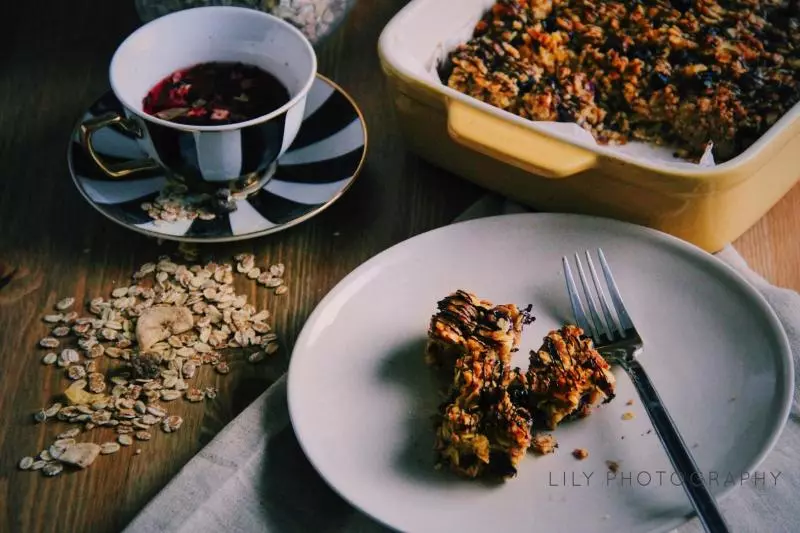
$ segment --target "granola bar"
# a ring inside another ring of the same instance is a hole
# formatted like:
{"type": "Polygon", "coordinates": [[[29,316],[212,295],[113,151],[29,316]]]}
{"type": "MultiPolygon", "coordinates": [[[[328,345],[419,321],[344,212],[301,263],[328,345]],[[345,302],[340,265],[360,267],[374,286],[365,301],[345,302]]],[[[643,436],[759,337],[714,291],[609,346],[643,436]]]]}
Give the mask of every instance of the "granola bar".
{"type": "Polygon", "coordinates": [[[800,3],[796,0],[641,0],[601,2],[597,0],[498,0],[477,24],[472,38],[451,52],[441,72],[443,82],[453,89],[530,120],[574,122],[591,132],[598,142],[614,144],[637,140],[676,148],[676,156],[697,160],[712,142],[714,159],[721,163],[745,151],[800,99],[800,3]]]}
{"type": "Polygon", "coordinates": [[[528,403],[537,426],[553,429],[562,421],[587,416],[594,405],[611,401],[615,395],[615,379],[610,370],[610,366],[594,348],[592,342],[578,326],[567,325],[558,330],[551,331],[545,338],[542,347],[537,351],[531,353],[527,379],[528,403]]]}
{"type": "Polygon", "coordinates": [[[466,291],[459,290],[438,302],[438,311],[431,319],[429,327],[429,340],[426,350],[426,362],[435,367],[450,369],[457,358],[469,353],[495,350],[504,365],[509,365],[512,352],[516,351],[519,343],[523,326],[530,319],[529,310],[520,311],[514,304],[496,306],[466,291]]]}
{"type": "Polygon", "coordinates": [[[454,381],[449,401],[442,405],[436,431],[435,449],[439,465],[447,465],[451,471],[468,478],[475,478],[483,476],[506,478],[516,475],[516,468],[531,444],[531,416],[525,407],[515,405],[507,389],[507,382],[514,379],[514,373],[500,359],[497,352],[491,350],[463,356],[456,361],[454,381]]]}
{"type": "Polygon", "coordinates": [[[438,312],[431,318],[426,355],[428,363],[451,376],[448,399],[441,407],[437,418],[435,449],[439,465],[446,465],[455,473],[470,478],[485,476],[507,478],[516,475],[516,467],[530,445],[531,437],[531,417],[526,407],[514,402],[508,388],[510,384],[520,379],[521,371],[510,367],[511,353],[517,350],[523,326],[532,320],[528,310],[521,311],[514,305],[495,306],[465,291],[457,291],[438,302],[438,312]]]}

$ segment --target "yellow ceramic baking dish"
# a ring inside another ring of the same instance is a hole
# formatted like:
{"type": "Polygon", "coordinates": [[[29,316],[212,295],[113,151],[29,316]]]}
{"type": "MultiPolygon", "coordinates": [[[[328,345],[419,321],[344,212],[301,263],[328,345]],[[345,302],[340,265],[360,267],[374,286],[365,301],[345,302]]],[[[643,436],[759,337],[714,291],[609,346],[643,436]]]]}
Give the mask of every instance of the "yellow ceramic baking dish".
{"type": "Polygon", "coordinates": [[[468,39],[474,26],[493,0],[413,0],[392,19],[380,36],[379,53],[400,127],[408,148],[435,164],[476,183],[540,210],[573,212],[611,217],[647,226],[675,235],[713,253],[741,235],[767,212],[800,178],[800,103],[779,120],[760,140],[734,159],[712,167],[667,164],[576,139],[548,129],[452,90],[438,81],[436,70],[439,60],[456,45],[468,39]]]}

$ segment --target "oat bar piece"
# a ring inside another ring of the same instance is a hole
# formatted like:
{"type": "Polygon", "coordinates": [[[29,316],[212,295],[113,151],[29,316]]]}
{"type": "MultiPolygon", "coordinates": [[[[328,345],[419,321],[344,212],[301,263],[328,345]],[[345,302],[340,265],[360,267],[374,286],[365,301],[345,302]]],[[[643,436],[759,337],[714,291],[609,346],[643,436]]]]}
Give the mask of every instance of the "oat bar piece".
{"type": "Polygon", "coordinates": [[[509,365],[512,352],[516,350],[520,340],[523,325],[530,321],[529,309],[521,311],[513,304],[494,306],[490,301],[482,300],[467,291],[459,290],[438,302],[438,311],[431,319],[428,332],[429,340],[426,349],[426,361],[432,366],[448,370],[452,367],[456,359],[470,353],[483,352],[489,350],[495,351],[505,365],[509,365]]]}
{"type": "Polygon", "coordinates": [[[594,405],[611,401],[615,395],[615,379],[610,370],[610,366],[594,348],[592,342],[578,326],[567,325],[558,330],[551,331],[545,338],[542,347],[537,351],[531,353],[529,369],[527,373],[528,396],[527,400],[536,426],[553,429],[564,420],[587,416],[594,405]]]}
{"type": "Polygon", "coordinates": [[[528,379],[519,369],[510,369],[511,354],[517,350],[523,326],[531,322],[530,309],[520,310],[514,305],[497,306],[466,291],[456,291],[438,303],[438,311],[431,319],[428,333],[429,339],[426,349],[426,362],[448,377],[448,400],[440,407],[436,428],[435,448],[438,466],[446,466],[455,473],[468,478],[483,477],[507,478],[516,475],[516,467],[530,445],[532,418],[526,406],[514,401],[506,388],[511,384],[528,379]]]}
{"type": "Polygon", "coordinates": [[[509,370],[495,350],[469,354],[456,360],[454,364],[453,380],[449,400],[441,408],[436,430],[435,450],[437,455],[437,463],[464,477],[471,478],[482,477],[508,478],[516,475],[516,468],[531,443],[531,416],[526,408],[515,404],[506,387],[521,373],[517,370],[509,370]]]}

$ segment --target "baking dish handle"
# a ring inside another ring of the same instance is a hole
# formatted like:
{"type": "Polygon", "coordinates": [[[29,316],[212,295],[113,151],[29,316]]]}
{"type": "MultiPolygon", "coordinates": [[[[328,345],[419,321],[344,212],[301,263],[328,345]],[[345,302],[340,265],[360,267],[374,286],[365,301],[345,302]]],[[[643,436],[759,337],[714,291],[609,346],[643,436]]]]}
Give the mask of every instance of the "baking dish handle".
{"type": "Polygon", "coordinates": [[[448,133],[453,140],[469,148],[532,173],[549,178],[564,178],[596,166],[597,156],[592,152],[578,148],[515,124],[505,121],[453,99],[448,99],[447,105],[448,119],[448,133]]]}

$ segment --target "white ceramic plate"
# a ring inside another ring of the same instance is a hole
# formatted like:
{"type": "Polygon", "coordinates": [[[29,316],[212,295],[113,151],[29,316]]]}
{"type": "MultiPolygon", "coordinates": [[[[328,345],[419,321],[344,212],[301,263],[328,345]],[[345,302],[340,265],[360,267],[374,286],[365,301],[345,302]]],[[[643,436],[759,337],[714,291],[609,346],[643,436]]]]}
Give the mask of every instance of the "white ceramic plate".
{"type": "Polygon", "coordinates": [[[440,400],[422,355],[428,321],[439,299],[460,287],[498,303],[532,304],[537,321],[527,327],[515,363],[527,368],[527,352],[538,347],[546,332],[572,319],[561,271],[561,256],[600,246],[604,249],[627,306],[646,344],[642,360],[716,495],[741,485],[743,474],[753,474],[776,440],[787,417],[793,388],[790,351],[784,332],[765,300],[731,268],[691,245],[652,230],[610,220],[571,215],[527,214],[482,219],[445,227],[408,240],[368,261],[343,280],[322,302],[305,325],[295,347],[289,372],[288,395],[291,419],[300,442],[311,462],[335,490],[361,510],[387,525],[403,531],[474,531],[623,532],[666,531],[686,521],[693,512],[628,378],[617,368],[618,397],[589,417],[555,430],[560,447],[554,455],[525,457],[517,477],[499,486],[465,481],[433,468],[431,416],[440,400]],[[589,458],[579,462],[570,453],[576,448],[588,448],[589,458]],[[607,460],[620,463],[616,476],[608,472],[607,460]],[[636,416],[631,420],[621,419],[627,410],[636,416]]]}

